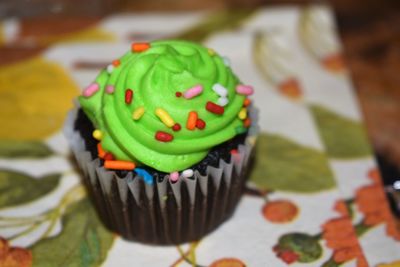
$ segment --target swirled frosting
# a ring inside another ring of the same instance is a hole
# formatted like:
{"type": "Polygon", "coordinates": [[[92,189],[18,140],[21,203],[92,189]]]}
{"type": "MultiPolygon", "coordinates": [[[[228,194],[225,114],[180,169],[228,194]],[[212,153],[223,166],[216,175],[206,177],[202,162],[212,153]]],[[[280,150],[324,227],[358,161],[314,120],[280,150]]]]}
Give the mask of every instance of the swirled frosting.
{"type": "Polygon", "coordinates": [[[226,60],[211,50],[198,44],[184,41],[156,41],[145,45],[139,44],[121,58],[100,73],[93,84],[88,87],[79,99],[82,108],[94,125],[101,132],[101,145],[105,151],[110,151],[117,160],[133,161],[137,164],[146,165],[163,172],[171,172],[183,170],[201,161],[212,147],[233,138],[243,127],[243,117],[237,116],[243,109],[245,95],[238,93],[239,80],[233,73],[230,67],[226,65],[226,60]],[[191,129],[187,127],[190,112],[197,113],[197,128],[191,129]],[[201,88],[201,92],[190,98],[185,98],[185,92],[194,87],[201,88]],[[215,104],[224,111],[219,114],[206,108],[208,102],[215,104]],[[215,88],[216,84],[228,90],[225,98],[223,93],[217,94],[215,88]],[[169,139],[163,141],[159,139],[160,133],[169,139]],[[223,97],[226,103],[218,105],[223,97]],[[164,118],[167,113],[169,121],[164,118]]]}

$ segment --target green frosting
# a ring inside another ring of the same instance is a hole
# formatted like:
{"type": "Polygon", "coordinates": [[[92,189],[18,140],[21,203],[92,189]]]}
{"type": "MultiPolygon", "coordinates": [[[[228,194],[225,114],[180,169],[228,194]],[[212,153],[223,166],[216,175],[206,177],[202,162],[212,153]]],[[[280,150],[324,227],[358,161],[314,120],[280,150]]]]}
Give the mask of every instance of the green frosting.
{"type": "Polygon", "coordinates": [[[79,99],[81,106],[96,128],[102,131],[101,143],[104,150],[110,152],[119,160],[126,160],[149,166],[160,171],[167,172],[180,171],[186,169],[202,160],[211,148],[234,137],[237,133],[237,128],[242,128],[243,121],[237,117],[242,107],[245,96],[236,93],[235,89],[239,82],[238,78],[233,74],[229,66],[224,65],[224,59],[208,49],[198,44],[189,42],[172,40],[173,41],[157,41],[150,43],[151,47],[143,52],[128,52],[120,60],[120,65],[114,68],[110,74],[106,69],[102,71],[95,81],[99,86],[99,90],[89,97],[81,96],[79,99]],[[208,101],[217,103],[220,96],[213,91],[212,86],[217,83],[223,85],[228,91],[229,103],[225,106],[223,115],[218,115],[208,111],[205,107],[208,101]],[[168,112],[175,122],[181,125],[181,131],[174,131],[163,123],[155,113],[156,108],[161,108],[168,112]],[[206,122],[206,127],[202,129],[187,130],[186,125],[189,111],[196,111],[199,118],[206,122]],[[197,85],[202,85],[204,90],[201,94],[191,99],[176,96],[176,92],[183,92],[197,85]],[[155,135],[157,131],[162,131],[173,135],[173,140],[169,142],[162,142],[156,139],[155,135]],[[146,111],[139,120],[132,119],[132,113],[142,105],[146,111]],[[125,101],[125,91],[130,88],[133,92],[133,100],[129,105],[125,101]],[[105,88],[110,85],[114,86],[114,92],[109,94],[105,88]]]}

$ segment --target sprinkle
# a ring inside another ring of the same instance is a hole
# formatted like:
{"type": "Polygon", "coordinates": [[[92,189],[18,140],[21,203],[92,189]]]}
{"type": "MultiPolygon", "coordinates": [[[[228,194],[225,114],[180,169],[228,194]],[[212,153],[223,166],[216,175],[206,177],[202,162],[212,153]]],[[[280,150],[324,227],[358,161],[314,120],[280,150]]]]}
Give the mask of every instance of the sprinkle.
{"type": "Polygon", "coordinates": [[[255,92],[254,91],[252,86],[240,85],[242,84],[238,85],[237,84],[236,91],[238,94],[247,95],[251,95],[255,92]]]}
{"type": "Polygon", "coordinates": [[[208,52],[210,56],[212,56],[216,54],[215,50],[211,49],[213,48],[208,48],[208,52]]]}
{"type": "Polygon", "coordinates": [[[99,158],[104,158],[104,157],[106,153],[103,149],[100,142],[97,144],[97,149],[99,158]]]}
{"type": "Polygon", "coordinates": [[[228,98],[224,97],[220,97],[218,100],[218,104],[221,106],[226,106],[229,102],[228,98]]]}
{"type": "Polygon", "coordinates": [[[189,114],[187,121],[186,128],[189,130],[194,130],[196,126],[197,118],[198,120],[198,115],[196,111],[190,111],[189,114]]]}
{"type": "Polygon", "coordinates": [[[246,128],[242,126],[239,126],[235,128],[236,133],[239,134],[245,133],[247,130],[246,128]]]}
{"type": "Polygon", "coordinates": [[[205,128],[206,124],[204,121],[205,120],[199,119],[198,118],[196,122],[196,126],[198,129],[202,129],[201,130],[205,128]]]}
{"type": "Polygon", "coordinates": [[[101,140],[102,138],[102,132],[99,130],[97,129],[93,131],[92,136],[97,140],[101,140]]]}
{"type": "Polygon", "coordinates": [[[148,43],[133,43],[131,46],[131,51],[134,52],[141,52],[145,51],[150,48],[150,44],[148,43]]]}
{"type": "Polygon", "coordinates": [[[125,102],[126,104],[130,104],[132,101],[133,95],[133,91],[131,89],[127,89],[125,92],[125,102]]]}
{"type": "Polygon", "coordinates": [[[170,177],[169,177],[171,182],[175,182],[178,181],[179,177],[179,173],[177,172],[172,172],[171,174],[170,172],[170,177]]]}
{"type": "Polygon", "coordinates": [[[228,90],[222,85],[218,83],[217,83],[212,86],[212,90],[221,97],[226,97],[228,94],[228,90]]]}
{"type": "Polygon", "coordinates": [[[155,135],[155,139],[156,139],[162,142],[168,142],[172,141],[174,137],[170,134],[162,131],[157,131],[155,135]]]}
{"type": "Polygon", "coordinates": [[[113,59],[112,64],[114,67],[118,67],[120,64],[120,60],[116,59],[118,60],[114,60],[113,59]]]}
{"type": "Polygon", "coordinates": [[[250,118],[246,118],[243,123],[243,126],[247,128],[249,128],[251,124],[251,119],[250,118]]]}
{"type": "Polygon", "coordinates": [[[222,56],[223,63],[224,61],[225,66],[230,67],[231,64],[230,59],[224,56],[223,58],[222,56]]]}
{"type": "Polygon", "coordinates": [[[99,84],[95,83],[90,84],[84,91],[83,94],[84,97],[90,97],[94,94],[99,90],[99,84]]]}
{"type": "Polygon", "coordinates": [[[161,108],[156,108],[155,113],[164,124],[168,127],[173,127],[175,123],[174,121],[168,113],[168,112],[161,108]]]}
{"type": "Polygon", "coordinates": [[[215,114],[222,115],[224,112],[224,107],[221,106],[214,103],[210,101],[208,101],[205,108],[210,112],[214,113],[215,114]]]}
{"type": "Polygon", "coordinates": [[[186,90],[183,94],[184,98],[189,99],[190,99],[202,93],[203,89],[202,85],[197,85],[193,87],[186,90]]]}
{"type": "Polygon", "coordinates": [[[106,152],[104,156],[104,160],[108,160],[111,161],[115,160],[115,158],[113,154],[109,152],[106,152]]]}
{"type": "Polygon", "coordinates": [[[187,169],[182,172],[182,177],[186,177],[187,178],[192,177],[194,173],[192,169],[187,169]]]}
{"type": "Polygon", "coordinates": [[[135,171],[137,174],[143,178],[144,182],[150,185],[152,185],[154,181],[153,182],[153,178],[151,174],[150,174],[145,170],[140,168],[136,168],[135,171]]]}
{"type": "Polygon", "coordinates": [[[108,94],[112,94],[114,91],[114,86],[112,85],[107,85],[106,87],[106,91],[108,94]]]}
{"type": "Polygon", "coordinates": [[[111,160],[107,160],[104,162],[104,166],[106,169],[123,170],[134,170],[136,166],[135,163],[128,161],[111,160]]]}
{"type": "Polygon", "coordinates": [[[238,117],[242,120],[246,119],[247,117],[247,109],[245,108],[241,108],[241,109],[238,114],[238,117]]]}
{"type": "Polygon", "coordinates": [[[142,106],[137,108],[136,108],[132,114],[132,119],[137,120],[139,120],[143,115],[145,111],[144,107],[142,106]]]}
{"type": "Polygon", "coordinates": [[[180,92],[176,92],[175,95],[177,97],[181,97],[182,95],[182,93],[180,92]]]}
{"type": "Polygon", "coordinates": [[[180,131],[181,129],[181,125],[179,123],[175,123],[172,128],[173,131],[180,131]]]}
{"type": "Polygon", "coordinates": [[[238,153],[237,149],[233,149],[229,152],[234,155],[237,154],[238,154],[238,153]]]}
{"type": "Polygon", "coordinates": [[[243,103],[243,106],[246,107],[250,105],[251,104],[251,100],[247,98],[246,98],[243,103]]]}
{"type": "Polygon", "coordinates": [[[108,65],[106,69],[109,74],[111,74],[113,72],[114,68],[115,67],[111,64],[109,65],[108,65]]]}

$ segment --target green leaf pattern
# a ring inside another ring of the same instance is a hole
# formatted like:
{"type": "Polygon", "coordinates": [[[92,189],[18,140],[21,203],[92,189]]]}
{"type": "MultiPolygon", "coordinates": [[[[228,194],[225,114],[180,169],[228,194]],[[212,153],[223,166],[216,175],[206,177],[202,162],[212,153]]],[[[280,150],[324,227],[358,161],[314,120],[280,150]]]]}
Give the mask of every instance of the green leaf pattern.
{"type": "Polygon", "coordinates": [[[311,105],[310,109],[313,115],[321,137],[326,148],[328,155],[333,158],[344,159],[349,159],[370,156],[372,153],[370,144],[367,137],[365,129],[361,123],[335,113],[319,105],[311,105]]]}
{"type": "Polygon", "coordinates": [[[59,183],[60,179],[60,174],[53,174],[47,175],[43,177],[35,179],[27,174],[10,170],[0,170],[0,208],[14,206],[30,202],[45,195],[49,193],[56,188],[59,183]]]}
{"type": "Polygon", "coordinates": [[[52,155],[53,153],[48,146],[46,146],[43,142],[37,141],[24,141],[4,140],[0,140],[0,158],[12,158],[10,159],[19,158],[42,158],[47,157],[52,155]]]}
{"type": "Polygon", "coordinates": [[[317,150],[299,145],[283,137],[277,135],[261,133],[257,139],[256,154],[256,160],[251,175],[251,181],[255,183],[259,188],[269,190],[278,190],[305,193],[309,193],[332,189],[335,185],[335,181],[329,165],[328,160],[324,153],[317,150]]]}
{"type": "Polygon", "coordinates": [[[100,265],[104,260],[113,242],[113,234],[104,227],[97,216],[89,200],[86,198],[70,206],[67,211],[62,220],[63,229],[60,234],[53,238],[45,239],[38,242],[31,248],[35,259],[33,266],[43,267],[60,266],[82,266],[87,267],[100,265]]]}

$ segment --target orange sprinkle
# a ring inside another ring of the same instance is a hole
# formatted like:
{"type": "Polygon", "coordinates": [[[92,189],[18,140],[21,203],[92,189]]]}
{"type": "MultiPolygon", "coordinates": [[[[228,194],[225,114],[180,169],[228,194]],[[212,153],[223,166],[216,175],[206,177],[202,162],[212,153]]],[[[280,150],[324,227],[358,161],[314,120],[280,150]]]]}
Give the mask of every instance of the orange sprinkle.
{"type": "Polygon", "coordinates": [[[106,153],[103,149],[100,142],[97,144],[98,155],[100,158],[104,158],[104,157],[106,153]]]}
{"type": "Polygon", "coordinates": [[[198,117],[198,115],[196,111],[190,111],[189,114],[187,122],[186,127],[188,130],[194,130],[196,128],[196,124],[198,117]]]}
{"type": "Polygon", "coordinates": [[[128,161],[109,160],[108,161],[107,159],[104,163],[104,167],[107,169],[122,170],[134,170],[136,166],[135,163],[128,161]]]}
{"type": "Polygon", "coordinates": [[[120,64],[120,60],[116,59],[118,60],[114,60],[113,59],[112,64],[114,67],[118,67],[120,64]]]}
{"type": "Polygon", "coordinates": [[[251,100],[247,98],[246,98],[243,103],[243,106],[246,107],[250,105],[251,104],[251,100]]]}
{"type": "Polygon", "coordinates": [[[247,118],[246,118],[243,123],[243,126],[247,128],[250,127],[251,123],[251,119],[247,118]]]}
{"type": "Polygon", "coordinates": [[[148,43],[133,43],[131,46],[131,51],[134,52],[141,52],[145,51],[150,48],[150,44],[148,43]]]}

